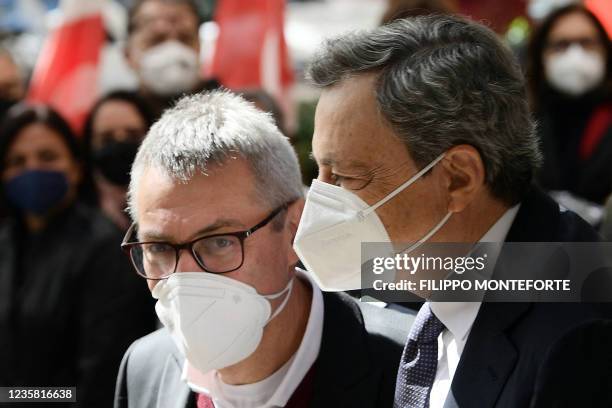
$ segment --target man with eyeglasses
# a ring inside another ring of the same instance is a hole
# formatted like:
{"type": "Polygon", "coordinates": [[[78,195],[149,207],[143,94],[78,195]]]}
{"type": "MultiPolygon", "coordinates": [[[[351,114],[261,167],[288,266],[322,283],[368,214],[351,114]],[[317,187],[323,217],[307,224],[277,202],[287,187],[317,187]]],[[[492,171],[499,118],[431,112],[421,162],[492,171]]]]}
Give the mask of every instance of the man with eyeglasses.
{"type": "Polygon", "coordinates": [[[137,273],[146,279],[156,303],[156,311],[165,328],[135,342],[124,356],[117,385],[115,407],[216,407],[391,407],[396,374],[410,316],[358,302],[343,294],[322,293],[306,272],[295,268],[298,259],[292,247],[303,205],[301,178],[296,156],[287,139],[273,125],[271,117],[232,93],[218,91],[184,98],[152,127],[133,164],[129,198],[130,210],[134,222],[121,245],[130,257],[137,273]]]}

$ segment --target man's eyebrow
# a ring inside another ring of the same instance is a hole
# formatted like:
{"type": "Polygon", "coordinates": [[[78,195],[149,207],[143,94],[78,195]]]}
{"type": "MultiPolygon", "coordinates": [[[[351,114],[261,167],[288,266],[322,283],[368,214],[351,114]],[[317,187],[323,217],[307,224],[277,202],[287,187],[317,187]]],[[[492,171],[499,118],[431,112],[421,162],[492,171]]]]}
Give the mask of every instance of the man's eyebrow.
{"type": "MultiPolygon", "coordinates": [[[[190,239],[194,239],[201,236],[214,233],[223,228],[232,227],[244,229],[245,228],[244,224],[239,220],[228,218],[220,218],[213,223],[203,228],[192,234],[190,239]]],[[[142,242],[152,241],[175,242],[176,240],[172,237],[159,231],[151,230],[151,231],[138,232],[138,240],[142,242]]]]}
{"type": "Polygon", "coordinates": [[[321,158],[320,165],[327,166],[336,166],[341,168],[341,170],[348,171],[366,171],[371,167],[365,163],[358,160],[347,160],[345,161],[341,160],[337,160],[332,156],[321,158]]]}
{"type": "Polygon", "coordinates": [[[213,233],[223,228],[229,227],[233,227],[245,229],[245,225],[240,221],[236,219],[226,218],[219,218],[214,223],[199,230],[199,231],[192,235],[192,239],[193,238],[213,233]]]}

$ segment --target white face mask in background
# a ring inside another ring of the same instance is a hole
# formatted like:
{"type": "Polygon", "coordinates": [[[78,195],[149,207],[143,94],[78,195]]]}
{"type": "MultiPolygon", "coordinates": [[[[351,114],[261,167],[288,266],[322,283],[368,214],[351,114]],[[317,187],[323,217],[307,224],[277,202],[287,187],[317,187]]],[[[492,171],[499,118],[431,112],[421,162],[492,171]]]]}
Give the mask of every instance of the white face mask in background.
{"type": "Polygon", "coordinates": [[[143,54],[139,63],[139,72],[144,85],[155,93],[162,96],[171,96],[190,91],[195,87],[200,79],[198,53],[193,49],[175,40],[169,40],[148,49],[143,54]]]}
{"type": "Polygon", "coordinates": [[[603,80],[605,76],[606,64],[603,56],[599,53],[595,51],[588,51],[578,44],[572,44],[564,52],[552,54],[544,61],[546,78],[551,86],[555,89],[566,94],[573,96],[579,96],[597,87],[603,80]]]}
{"type": "MultiPolygon", "coordinates": [[[[383,224],[375,210],[415,182],[440,161],[445,155],[441,155],[392,192],[371,207],[356,195],[341,187],[314,180],[309,191],[294,242],[294,249],[321,288],[326,291],[340,291],[361,289],[361,242],[389,243],[386,253],[378,256],[388,256],[394,253],[390,238],[383,224]]],[[[450,218],[450,211],[444,218],[417,242],[403,252],[407,253],[415,249],[434,235],[450,218]]]]}
{"type": "Polygon", "coordinates": [[[251,355],[257,348],[262,338],[264,326],[283,310],[291,294],[293,277],[283,290],[271,295],[261,295],[252,287],[236,280],[215,274],[202,272],[183,272],[172,274],[168,279],[161,281],[153,288],[152,295],[157,301],[155,309],[160,320],[169,331],[179,350],[191,365],[202,373],[230,366],[239,362],[251,355]],[[272,315],[269,300],[278,298],[285,294],[285,298],[272,315]]]}

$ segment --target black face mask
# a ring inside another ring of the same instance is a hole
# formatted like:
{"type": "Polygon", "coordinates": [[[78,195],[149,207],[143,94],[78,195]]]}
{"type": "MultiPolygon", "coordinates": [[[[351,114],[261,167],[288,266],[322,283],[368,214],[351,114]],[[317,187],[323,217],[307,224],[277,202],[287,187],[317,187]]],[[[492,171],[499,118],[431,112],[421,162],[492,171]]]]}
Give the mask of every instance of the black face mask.
{"type": "Polygon", "coordinates": [[[110,142],[102,148],[92,153],[95,168],[99,170],[108,181],[116,185],[125,186],[129,185],[131,166],[135,158],[138,148],[140,144],[133,142],[110,142]]]}

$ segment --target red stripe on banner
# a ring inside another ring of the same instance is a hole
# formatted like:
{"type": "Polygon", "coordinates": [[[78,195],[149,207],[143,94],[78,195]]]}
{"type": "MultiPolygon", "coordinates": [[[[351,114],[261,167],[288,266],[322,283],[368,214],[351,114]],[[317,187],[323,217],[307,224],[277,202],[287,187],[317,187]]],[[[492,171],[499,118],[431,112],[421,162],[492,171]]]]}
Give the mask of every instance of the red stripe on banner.
{"type": "Polygon", "coordinates": [[[31,81],[27,99],[29,102],[49,104],[57,110],[66,118],[76,132],[80,133],[85,117],[98,96],[97,82],[98,78],[98,67],[101,51],[105,41],[105,34],[103,21],[100,14],[92,14],[64,23],[49,35],[38,58],[31,81]]]}
{"type": "Polygon", "coordinates": [[[247,2],[239,0],[219,0],[216,11],[215,19],[219,27],[219,35],[215,49],[214,59],[212,65],[212,75],[220,80],[223,85],[232,89],[262,87],[263,74],[260,69],[262,65],[262,53],[267,34],[274,33],[277,42],[279,71],[280,75],[278,88],[284,88],[294,80],[284,37],[284,0],[251,0],[247,2]]]}
{"type": "Polygon", "coordinates": [[[605,134],[612,125],[612,105],[608,104],[599,107],[592,115],[588,122],[580,142],[579,151],[579,156],[582,161],[586,160],[590,158],[605,134]]]}

